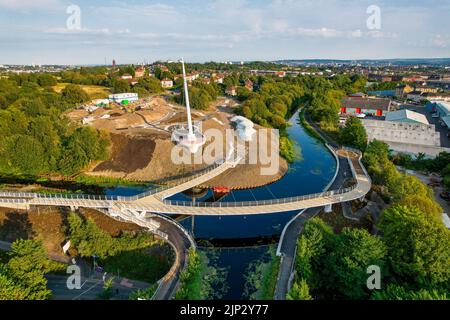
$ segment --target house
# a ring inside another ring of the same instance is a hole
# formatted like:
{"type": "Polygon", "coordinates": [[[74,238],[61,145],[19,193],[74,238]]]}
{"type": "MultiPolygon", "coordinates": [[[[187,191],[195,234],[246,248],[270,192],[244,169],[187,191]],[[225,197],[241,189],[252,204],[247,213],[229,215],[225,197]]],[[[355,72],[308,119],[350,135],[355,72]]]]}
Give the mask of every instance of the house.
{"type": "Polygon", "coordinates": [[[413,123],[420,124],[429,125],[429,123],[425,115],[410,110],[404,109],[387,113],[385,121],[391,121],[409,123],[413,123]]]}
{"type": "Polygon", "coordinates": [[[438,89],[433,87],[419,85],[415,87],[415,91],[417,91],[423,93],[437,93],[438,91],[438,89]]]}
{"type": "Polygon", "coordinates": [[[385,116],[391,109],[391,100],[383,98],[375,98],[353,97],[345,97],[341,102],[341,114],[353,115],[364,114],[368,114],[373,115],[379,117],[385,116]]]}
{"type": "Polygon", "coordinates": [[[403,98],[409,93],[415,90],[414,89],[414,88],[408,85],[404,85],[396,87],[395,92],[395,96],[399,98],[403,98]]]}
{"type": "Polygon", "coordinates": [[[187,75],[186,74],[186,79],[189,83],[190,82],[194,81],[199,78],[199,73],[197,72],[193,72],[187,75]]]}
{"type": "Polygon", "coordinates": [[[223,84],[223,83],[225,76],[222,74],[217,74],[219,75],[214,75],[212,76],[214,80],[214,82],[219,84],[223,84]]]}
{"type": "Polygon", "coordinates": [[[163,78],[165,79],[161,80],[161,86],[164,88],[172,88],[173,86],[173,82],[172,80],[168,78],[163,78]]]}
{"type": "Polygon", "coordinates": [[[253,91],[253,87],[254,85],[252,81],[250,80],[246,80],[244,84],[245,88],[247,88],[249,91],[253,91]]]}
{"type": "Polygon", "coordinates": [[[226,94],[231,96],[235,96],[237,95],[236,88],[235,86],[230,86],[232,87],[227,88],[225,91],[226,94]]]}
{"type": "Polygon", "coordinates": [[[394,77],[386,75],[373,74],[369,74],[369,76],[368,78],[370,82],[392,82],[394,77]]]}
{"type": "Polygon", "coordinates": [[[145,74],[145,68],[142,66],[138,68],[135,71],[135,78],[140,78],[144,76],[145,74]]]}
{"type": "Polygon", "coordinates": [[[121,79],[126,80],[131,80],[133,79],[132,75],[131,75],[127,73],[123,75],[122,74],[121,79]]]}

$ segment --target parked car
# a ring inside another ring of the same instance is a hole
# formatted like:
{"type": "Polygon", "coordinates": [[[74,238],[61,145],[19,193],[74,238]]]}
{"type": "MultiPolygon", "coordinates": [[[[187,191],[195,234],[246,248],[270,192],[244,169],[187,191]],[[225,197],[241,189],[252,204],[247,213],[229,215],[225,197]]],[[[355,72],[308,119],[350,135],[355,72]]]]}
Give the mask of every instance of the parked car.
{"type": "Polygon", "coordinates": [[[440,195],[442,199],[449,201],[450,201],[450,193],[446,191],[442,191],[440,195]]]}

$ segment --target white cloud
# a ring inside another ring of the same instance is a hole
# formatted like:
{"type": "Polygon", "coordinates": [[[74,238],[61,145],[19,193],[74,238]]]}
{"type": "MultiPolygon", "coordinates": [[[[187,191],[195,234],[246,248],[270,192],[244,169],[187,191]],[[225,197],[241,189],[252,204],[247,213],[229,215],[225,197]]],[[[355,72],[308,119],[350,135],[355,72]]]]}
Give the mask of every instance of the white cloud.
{"type": "Polygon", "coordinates": [[[439,35],[435,35],[431,40],[431,42],[432,46],[433,46],[441,48],[448,48],[446,47],[450,46],[450,36],[445,36],[438,34],[439,35]]]}
{"type": "Polygon", "coordinates": [[[0,0],[0,8],[3,8],[9,10],[23,12],[28,12],[31,10],[56,10],[54,11],[61,9],[65,5],[63,1],[59,0],[0,0]]]}
{"type": "Polygon", "coordinates": [[[44,29],[44,33],[51,34],[77,34],[84,35],[82,34],[89,35],[115,35],[130,34],[130,30],[128,29],[111,31],[111,30],[107,28],[95,29],[83,28],[79,29],[59,28],[50,28],[45,30],[44,29]]]}

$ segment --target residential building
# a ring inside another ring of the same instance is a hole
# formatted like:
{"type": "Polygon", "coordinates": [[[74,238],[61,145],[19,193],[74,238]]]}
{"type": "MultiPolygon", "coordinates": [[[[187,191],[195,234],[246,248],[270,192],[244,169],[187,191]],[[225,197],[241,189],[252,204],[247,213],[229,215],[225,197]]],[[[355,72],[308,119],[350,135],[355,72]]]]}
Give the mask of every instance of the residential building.
{"type": "Polygon", "coordinates": [[[438,92],[438,88],[436,88],[428,86],[419,85],[415,87],[415,91],[417,91],[423,93],[436,93],[438,92]]]}
{"type": "Polygon", "coordinates": [[[235,86],[230,86],[232,87],[227,88],[225,91],[226,94],[231,96],[235,96],[237,95],[236,88],[235,86]]]}
{"type": "Polygon", "coordinates": [[[246,80],[244,84],[245,88],[246,88],[251,91],[253,91],[253,87],[254,85],[252,81],[250,80],[246,80]]]}
{"type": "Polygon", "coordinates": [[[173,86],[173,82],[172,80],[168,78],[163,78],[165,79],[161,80],[161,86],[164,88],[172,88],[173,86]]]}
{"type": "Polygon", "coordinates": [[[409,93],[415,90],[414,89],[414,88],[408,85],[404,85],[396,87],[395,92],[395,96],[399,98],[403,98],[409,93]]]}
{"type": "Polygon", "coordinates": [[[225,76],[222,74],[219,74],[211,76],[213,77],[215,83],[222,84],[223,84],[223,83],[225,76]]]}
{"type": "Polygon", "coordinates": [[[142,65],[141,67],[138,67],[135,71],[135,78],[140,78],[144,76],[145,74],[145,69],[142,65]]]}
{"type": "Polygon", "coordinates": [[[127,80],[131,80],[133,79],[132,75],[131,75],[127,73],[123,75],[122,74],[121,79],[127,80]]]}

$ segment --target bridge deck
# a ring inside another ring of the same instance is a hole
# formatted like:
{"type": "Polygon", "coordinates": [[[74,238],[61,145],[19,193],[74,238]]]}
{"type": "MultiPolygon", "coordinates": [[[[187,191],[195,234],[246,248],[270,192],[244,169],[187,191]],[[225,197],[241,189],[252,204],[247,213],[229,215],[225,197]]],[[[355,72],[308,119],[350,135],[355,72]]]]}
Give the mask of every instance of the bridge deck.
{"type": "Polygon", "coordinates": [[[277,212],[283,212],[323,206],[343,202],[351,201],[362,197],[370,191],[371,181],[360,161],[359,157],[349,157],[348,161],[356,181],[356,186],[342,190],[290,198],[263,201],[202,203],[167,201],[163,200],[174,194],[184,191],[209,180],[216,176],[237,165],[242,157],[232,158],[228,156],[226,160],[217,164],[202,174],[171,188],[164,189],[158,192],[151,192],[133,197],[119,197],[50,195],[14,193],[0,193],[0,206],[16,207],[34,205],[57,206],[84,207],[103,209],[120,212],[122,210],[131,210],[139,212],[192,215],[236,215],[267,214],[277,212]]]}

